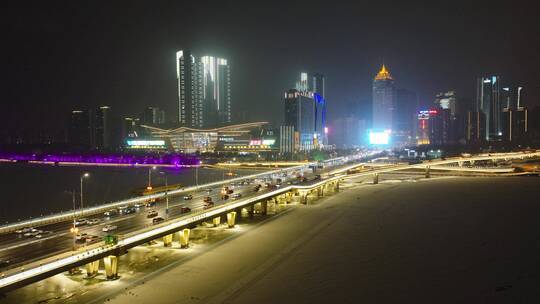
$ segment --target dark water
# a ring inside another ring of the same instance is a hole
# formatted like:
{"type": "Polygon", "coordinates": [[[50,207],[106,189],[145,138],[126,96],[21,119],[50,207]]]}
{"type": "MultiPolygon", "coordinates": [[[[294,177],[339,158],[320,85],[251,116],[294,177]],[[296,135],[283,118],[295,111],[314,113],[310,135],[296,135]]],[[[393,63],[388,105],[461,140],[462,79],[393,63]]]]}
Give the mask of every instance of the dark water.
{"type": "MultiPolygon", "coordinates": [[[[84,180],[84,206],[92,206],[135,196],[133,191],[138,188],[145,188],[148,183],[148,168],[102,167],[85,167],[63,166],[0,163],[0,190],[2,194],[0,201],[0,223],[11,222],[72,209],[72,195],[68,192],[73,190],[77,192],[76,200],[79,205],[80,176],[83,172],[90,172],[90,177],[84,180]]],[[[152,171],[152,185],[164,185],[165,181],[160,172],[166,172],[169,184],[195,185],[195,169],[189,168],[173,169],[159,168],[152,171]]],[[[199,184],[223,180],[225,170],[200,168],[199,173],[199,184]]],[[[240,175],[254,174],[261,171],[238,170],[234,172],[240,175]]]]}

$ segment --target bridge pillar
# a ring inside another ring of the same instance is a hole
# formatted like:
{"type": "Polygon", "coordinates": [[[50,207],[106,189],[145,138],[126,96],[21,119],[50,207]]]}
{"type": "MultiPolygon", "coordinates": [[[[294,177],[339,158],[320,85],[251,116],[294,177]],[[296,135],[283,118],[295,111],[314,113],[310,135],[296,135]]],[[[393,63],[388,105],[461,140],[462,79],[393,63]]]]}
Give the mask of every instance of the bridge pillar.
{"type": "Polygon", "coordinates": [[[92,277],[96,275],[97,275],[99,267],[100,261],[101,260],[97,260],[86,264],[86,267],[87,277],[92,277]]]}
{"type": "Polygon", "coordinates": [[[464,162],[462,161],[458,161],[458,166],[461,167],[462,167],[464,162]]]}
{"type": "Polygon", "coordinates": [[[430,178],[430,166],[426,166],[425,171],[425,178],[430,178]]]}
{"type": "Polygon", "coordinates": [[[378,173],[374,173],[373,176],[373,184],[378,184],[379,182],[379,175],[378,173]]]}
{"type": "Polygon", "coordinates": [[[220,225],[221,221],[221,217],[215,217],[217,218],[213,218],[213,226],[216,227],[220,225]]]}
{"type": "Polygon", "coordinates": [[[475,162],[474,160],[470,160],[469,162],[471,166],[474,166],[475,162]]]}
{"type": "Polygon", "coordinates": [[[118,257],[113,255],[109,255],[111,256],[103,257],[104,261],[106,276],[108,280],[113,280],[118,278],[118,257]]]}
{"type": "Polygon", "coordinates": [[[235,224],[237,212],[233,212],[235,211],[228,213],[227,214],[227,223],[229,228],[234,228],[235,226],[235,224]]]}
{"type": "Polygon", "coordinates": [[[266,201],[264,201],[260,203],[261,205],[260,214],[265,215],[267,214],[268,204],[268,202],[266,201]]]}
{"type": "Polygon", "coordinates": [[[172,246],[173,236],[174,235],[171,234],[163,236],[163,243],[165,247],[169,247],[172,246]]]}
{"type": "Polygon", "coordinates": [[[79,267],[76,267],[72,268],[68,270],[68,274],[72,275],[79,274],[81,271],[79,267]]]}
{"type": "Polygon", "coordinates": [[[336,182],[335,180],[335,185],[334,190],[335,192],[339,192],[339,183],[340,183],[338,179],[336,182]]]}
{"type": "Polygon", "coordinates": [[[181,248],[187,248],[189,247],[189,243],[190,229],[186,229],[188,228],[184,229],[179,232],[180,234],[180,242],[181,248]]]}
{"type": "Polygon", "coordinates": [[[245,208],[247,212],[249,217],[253,217],[254,213],[255,206],[253,205],[252,205],[245,207],[245,208]]]}

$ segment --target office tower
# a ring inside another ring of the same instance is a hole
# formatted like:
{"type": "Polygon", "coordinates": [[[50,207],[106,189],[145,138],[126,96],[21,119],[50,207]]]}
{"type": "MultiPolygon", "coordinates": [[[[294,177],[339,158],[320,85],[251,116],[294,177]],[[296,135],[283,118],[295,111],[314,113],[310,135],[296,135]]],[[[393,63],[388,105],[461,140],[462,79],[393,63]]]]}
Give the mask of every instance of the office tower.
{"type": "Polygon", "coordinates": [[[397,144],[407,144],[411,142],[414,137],[416,126],[415,120],[416,122],[418,107],[418,99],[416,93],[405,89],[397,89],[395,92],[395,112],[392,133],[393,142],[397,144]]]}
{"type": "Polygon", "coordinates": [[[326,87],[325,84],[325,75],[318,73],[311,75],[305,72],[300,73],[300,78],[295,87],[298,92],[303,95],[312,97],[314,99],[315,113],[314,125],[315,143],[316,146],[323,145],[323,146],[328,144],[326,120],[326,116],[327,104],[325,94],[326,87]]]}
{"type": "Polygon", "coordinates": [[[180,125],[195,128],[209,128],[229,124],[231,123],[231,95],[230,68],[226,59],[219,58],[211,56],[195,57],[188,51],[178,51],[176,55],[177,61],[177,70],[179,110],[178,115],[180,125]]]}
{"type": "Polygon", "coordinates": [[[359,119],[353,115],[348,115],[350,116],[341,117],[335,120],[330,130],[336,130],[331,133],[331,141],[338,149],[345,148],[352,148],[361,145],[363,138],[367,131],[365,125],[365,121],[359,119]]]}
{"type": "Polygon", "coordinates": [[[503,107],[501,100],[501,94],[500,90],[501,86],[500,81],[500,77],[496,76],[489,77],[482,77],[477,79],[477,89],[476,112],[483,112],[485,119],[484,133],[481,137],[485,140],[496,140],[502,136],[502,126],[501,115],[503,107]]]}
{"type": "Polygon", "coordinates": [[[307,92],[302,92],[295,89],[291,89],[285,93],[285,126],[290,126],[294,127],[294,132],[298,132],[296,136],[299,142],[298,147],[300,151],[308,151],[313,149],[316,145],[317,136],[315,132],[315,102],[313,98],[313,93],[307,92]]]}
{"type": "Polygon", "coordinates": [[[203,66],[203,112],[202,123],[204,127],[214,127],[231,123],[231,100],[230,77],[230,68],[226,59],[219,58],[211,56],[203,56],[201,59],[203,66]]]}
{"type": "Polygon", "coordinates": [[[142,117],[143,124],[156,125],[161,125],[165,123],[165,111],[157,107],[147,107],[144,111],[142,117]]]}
{"type": "Polygon", "coordinates": [[[176,54],[178,97],[178,121],[182,127],[183,126],[198,128],[203,127],[203,103],[202,99],[203,77],[203,64],[193,56],[190,51],[184,51],[180,50],[176,54]]]}
{"type": "Polygon", "coordinates": [[[510,142],[523,141],[527,136],[529,126],[528,109],[522,105],[522,93],[523,87],[504,87],[501,92],[501,97],[503,105],[502,116],[502,127],[503,139],[510,142]]]}
{"type": "Polygon", "coordinates": [[[68,128],[68,141],[69,145],[90,147],[91,143],[92,133],[90,122],[90,115],[88,111],[78,110],[73,110],[70,115],[70,118],[68,128]]]}
{"type": "Polygon", "coordinates": [[[440,93],[436,95],[436,98],[434,102],[436,106],[442,109],[449,109],[451,115],[456,116],[457,114],[457,100],[455,91],[447,91],[449,92],[440,93]]]}
{"type": "Polygon", "coordinates": [[[93,142],[92,146],[96,149],[107,149],[111,148],[111,141],[112,133],[110,106],[102,106],[97,109],[92,126],[93,128],[93,142]]]}
{"type": "Polygon", "coordinates": [[[395,92],[394,81],[390,73],[386,68],[384,64],[374,79],[373,84],[373,97],[372,104],[373,110],[372,125],[373,129],[380,130],[391,130],[393,127],[395,112],[395,92]]]}
{"type": "Polygon", "coordinates": [[[471,111],[466,112],[465,124],[466,122],[465,133],[465,140],[469,143],[480,143],[485,140],[486,129],[486,118],[484,112],[471,111]]]}

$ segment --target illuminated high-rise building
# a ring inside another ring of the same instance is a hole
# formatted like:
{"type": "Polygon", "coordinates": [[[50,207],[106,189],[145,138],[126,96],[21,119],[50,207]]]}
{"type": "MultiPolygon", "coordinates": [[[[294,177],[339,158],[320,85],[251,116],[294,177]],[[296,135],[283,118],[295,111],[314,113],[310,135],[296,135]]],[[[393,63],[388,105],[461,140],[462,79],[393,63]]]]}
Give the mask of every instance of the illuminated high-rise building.
{"type": "Polygon", "coordinates": [[[384,64],[374,79],[373,86],[373,104],[372,102],[373,109],[372,128],[378,130],[390,130],[393,128],[395,112],[395,93],[394,80],[384,64]]]}
{"type": "Polygon", "coordinates": [[[226,59],[219,58],[211,56],[203,56],[201,59],[203,66],[203,108],[203,127],[213,127],[221,125],[225,125],[231,123],[231,99],[230,76],[230,68],[226,59]]]}
{"type": "Polygon", "coordinates": [[[483,112],[485,119],[485,125],[483,129],[485,133],[481,136],[483,140],[487,140],[488,141],[500,139],[502,135],[503,124],[502,121],[502,115],[503,105],[501,101],[501,81],[499,76],[492,76],[490,77],[482,77],[477,79],[477,89],[476,112],[483,112]]]}
{"type": "Polygon", "coordinates": [[[195,57],[191,52],[181,50],[176,53],[178,92],[178,121],[181,126],[197,128],[203,128],[214,127],[231,123],[231,97],[230,68],[226,59],[219,58],[211,56],[195,57]]]}

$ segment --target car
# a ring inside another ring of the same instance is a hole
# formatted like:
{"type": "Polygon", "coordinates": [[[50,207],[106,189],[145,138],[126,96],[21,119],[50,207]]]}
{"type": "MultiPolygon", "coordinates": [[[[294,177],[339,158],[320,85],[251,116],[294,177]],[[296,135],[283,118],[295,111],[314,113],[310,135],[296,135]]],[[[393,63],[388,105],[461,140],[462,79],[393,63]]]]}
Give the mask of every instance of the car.
{"type": "Polygon", "coordinates": [[[208,209],[213,207],[214,205],[214,203],[210,201],[211,202],[205,202],[203,209],[208,209]]]}
{"type": "Polygon", "coordinates": [[[106,226],[102,228],[103,233],[104,232],[108,232],[114,230],[118,229],[117,228],[117,226],[113,225],[106,225],[106,226]]]}
{"type": "Polygon", "coordinates": [[[144,207],[144,204],[142,203],[137,203],[133,205],[135,208],[140,208],[144,207]]]}
{"type": "Polygon", "coordinates": [[[38,235],[37,233],[35,236],[37,238],[42,238],[48,235],[54,233],[51,231],[40,231],[38,235]]]}
{"type": "Polygon", "coordinates": [[[87,233],[83,233],[81,234],[77,234],[75,237],[75,242],[85,242],[87,237],[88,237],[88,234],[87,233]]]}
{"type": "Polygon", "coordinates": [[[85,241],[86,243],[90,243],[98,241],[100,238],[98,236],[94,235],[90,235],[86,237],[85,241]]]}
{"type": "Polygon", "coordinates": [[[237,199],[241,197],[242,195],[239,193],[235,193],[235,195],[234,193],[232,197],[235,199],[237,199]]]}
{"type": "Polygon", "coordinates": [[[24,234],[30,232],[31,232],[36,229],[30,227],[27,227],[14,231],[18,234],[24,234]]]}
{"type": "Polygon", "coordinates": [[[212,198],[210,197],[205,197],[203,200],[203,202],[207,203],[208,202],[212,202],[212,198]]]}
{"type": "Polygon", "coordinates": [[[74,225],[77,227],[78,226],[86,225],[87,223],[87,219],[85,218],[79,218],[74,221],[74,225]]]}
{"type": "Polygon", "coordinates": [[[125,208],[124,214],[131,214],[137,212],[137,209],[135,207],[132,206],[128,207],[126,210],[125,208]]]}
{"type": "Polygon", "coordinates": [[[23,234],[24,237],[33,237],[38,235],[43,231],[39,230],[35,230],[34,228],[35,231],[28,232],[23,234]]]}
{"type": "Polygon", "coordinates": [[[95,218],[93,219],[88,219],[87,222],[88,225],[95,225],[99,223],[100,221],[99,219],[95,218]]]}
{"type": "Polygon", "coordinates": [[[117,209],[120,214],[126,213],[124,212],[127,210],[128,206],[126,205],[122,206],[119,206],[117,209]]]}
{"type": "Polygon", "coordinates": [[[213,190],[210,188],[208,188],[204,190],[208,193],[211,193],[213,190]]]}
{"type": "Polygon", "coordinates": [[[147,216],[147,218],[152,218],[157,216],[158,214],[159,213],[155,210],[150,210],[152,211],[148,211],[147,216]]]}
{"type": "Polygon", "coordinates": [[[186,195],[182,198],[185,200],[190,200],[194,197],[190,194],[188,195],[186,195]]]}
{"type": "Polygon", "coordinates": [[[6,267],[10,265],[11,261],[9,260],[0,260],[0,268],[6,267]]]}
{"type": "Polygon", "coordinates": [[[146,203],[146,207],[155,207],[156,206],[156,202],[154,201],[146,203]]]}
{"type": "Polygon", "coordinates": [[[191,212],[191,208],[184,206],[182,206],[181,209],[181,213],[186,213],[191,212]]]}
{"type": "Polygon", "coordinates": [[[118,211],[116,209],[112,209],[107,211],[104,213],[104,216],[109,217],[118,215],[118,211]]]}
{"type": "Polygon", "coordinates": [[[229,195],[225,194],[223,195],[221,195],[221,199],[224,200],[225,200],[229,199],[229,195]]]}
{"type": "Polygon", "coordinates": [[[155,219],[154,217],[152,221],[154,224],[159,223],[165,220],[161,217],[156,217],[155,219]]]}

